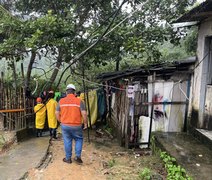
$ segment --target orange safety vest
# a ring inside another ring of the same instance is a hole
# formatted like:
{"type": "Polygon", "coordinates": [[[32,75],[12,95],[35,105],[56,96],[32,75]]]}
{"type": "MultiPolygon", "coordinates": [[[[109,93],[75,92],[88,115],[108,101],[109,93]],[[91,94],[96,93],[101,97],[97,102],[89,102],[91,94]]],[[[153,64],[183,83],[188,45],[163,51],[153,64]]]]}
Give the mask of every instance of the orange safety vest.
{"type": "Polygon", "coordinates": [[[62,124],[72,126],[80,126],[82,124],[81,121],[81,114],[80,105],[81,101],[80,99],[75,97],[76,96],[72,94],[68,94],[65,98],[62,98],[59,102],[60,109],[60,113],[61,117],[60,116],[61,122],[62,124]]]}

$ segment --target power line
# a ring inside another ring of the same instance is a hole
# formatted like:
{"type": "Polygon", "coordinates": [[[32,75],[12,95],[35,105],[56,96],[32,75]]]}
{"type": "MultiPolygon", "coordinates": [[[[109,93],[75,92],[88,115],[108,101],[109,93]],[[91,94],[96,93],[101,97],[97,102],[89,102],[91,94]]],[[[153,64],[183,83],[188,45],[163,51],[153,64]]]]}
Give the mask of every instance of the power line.
{"type": "MultiPolygon", "coordinates": [[[[104,38],[110,33],[113,31],[121,24],[126,20],[131,17],[134,13],[138,11],[140,9],[137,9],[129,14],[126,18],[125,18],[119,23],[110,30],[109,30],[113,23],[113,22],[115,19],[118,13],[123,5],[126,1],[124,0],[123,1],[119,8],[114,15],[114,16],[111,22],[107,28],[103,33],[96,41],[83,51],[79,54],[73,57],[73,59],[69,61],[72,61],[62,73],[58,83],[56,86],[57,87],[58,87],[63,76],[66,70],[72,65],[76,63],[79,59],[80,58],[85,55],[85,53],[95,46],[100,40],[104,38]]],[[[145,5],[148,1],[147,1],[142,4],[141,2],[138,6],[136,7],[141,6],[141,7],[145,5]]]]}
{"type": "Polygon", "coordinates": [[[209,54],[210,51],[205,54],[205,55],[198,63],[194,68],[193,71],[194,73],[194,71],[206,58],[209,54]]]}
{"type": "MultiPolygon", "coordinates": [[[[90,83],[95,84],[102,87],[110,87],[118,90],[121,90],[121,91],[126,91],[126,89],[125,88],[119,88],[114,86],[111,86],[111,85],[104,85],[99,83],[100,83],[94,82],[87,79],[81,77],[83,77],[77,76],[79,78],[90,83]]],[[[68,78],[70,77],[70,76],[68,78]]],[[[76,75],[75,75],[76,76],[76,75]]]]}

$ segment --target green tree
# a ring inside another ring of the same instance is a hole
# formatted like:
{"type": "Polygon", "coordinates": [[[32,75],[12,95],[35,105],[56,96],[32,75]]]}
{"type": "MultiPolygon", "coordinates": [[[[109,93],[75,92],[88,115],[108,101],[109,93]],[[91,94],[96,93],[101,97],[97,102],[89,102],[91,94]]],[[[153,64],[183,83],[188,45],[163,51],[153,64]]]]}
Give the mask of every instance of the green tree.
{"type": "MultiPolygon", "coordinates": [[[[190,5],[189,0],[177,1],[166,0],[126,1],[121,2],[116,0],[95,0],[91,1],[83,0],[63,0],[59,1],[55,0],[50,1],[44,0],[16,0],[16,11],[21,13],[27,18],[17,21],[13,20],[7,21],[5,17],[1,20],[3,25],[0,32],[2,34],[8,34],[7,28],[10,29],[9,33],[4,39],[0,46],[0,56],[10,58],[18,57],[17,59],[23,58],[27,53],[31,55],[27,76],[27,80],[30,81],[32,65],[34,64],[36,57],[41,57],[52,56],[55,58],[53,71],[49,81],[49,87],[54,82],[62,65],[66,66],[64,72],[69,69],[73,72],[77,72],[82,75],[82,68],[80,68],[82,64],[85,68],[89,69],[93,66],[105,65],[109,62],[116,62],[116,70],[119,70],[119,64],[124,58],[129,57],[142,63],[159,62],[161,57],[161,53],[157,47],[169,39],[171,43],[177,44],[181,37],[181,31],[172,28],[170,22],[178,17],[185,12],[185,8],[190,5]],[[128,11],[124,8],[127,7],[128,11]]],[[[63,78],[63,72],[59,82],[63,78]]]]}
{"type": "Polygon", "coordinates": [[[187,53],[190,55],[195,55],[197,50],[197,42],[198,32],[197,27],[192,27],[192,28],[188,30],[187,36],[185,38],[183,42],[183,44],[187,53]]]}

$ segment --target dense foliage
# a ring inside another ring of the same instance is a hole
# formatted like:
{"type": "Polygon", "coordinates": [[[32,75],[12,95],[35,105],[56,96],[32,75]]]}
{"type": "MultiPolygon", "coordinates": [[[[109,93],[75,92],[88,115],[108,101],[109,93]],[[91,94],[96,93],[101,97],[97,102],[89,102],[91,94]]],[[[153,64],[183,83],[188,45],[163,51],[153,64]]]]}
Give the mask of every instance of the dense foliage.
{"type": "Polygon", "coordinates": [[[184,35],[181,29],[172,28],[171,22],[184,13],[187,7],[194,3],[189,0],[180,0],[176,1],[168,0],[161,0],[125,1],[121,2],[116,0],[95,0],[91,1],[83,0],[63,0],[59,1],[55,0],[50,1],[44,0],[13,0],[2,2],[3,6],[12,12],[10,14],[3,9],[0,10],[4,15],[0,20],[1,25],[0,28],[1,41],[0,48],[0,57],[12,62],[20,60],[30,56],[30,59],[26,76],[26,86],[28,86],[32,76],[31,71],[36,60],[44,57],[52,59],[52,65],[54,68],[48,80],[50,86],[57,79],[58,73],[60,73],[61,78],[59,79],[58,86],[65,73],[58,72],[71,69],[71,73],[77,73],[82,75],[84,70],[88,70],[94,66],[99,66],[114,63],[117,70],[124,66],[122,62],[127,63],[127,60],[138,62],[138,64],[160,62],[162,54],[158,47],[168,41],[174,44],[179,44],[181,37],[184,35]],[[15,17],[10,15],[15,13],[15,17]],[[11,6],[8,6],[9,2],[11,6]]]}

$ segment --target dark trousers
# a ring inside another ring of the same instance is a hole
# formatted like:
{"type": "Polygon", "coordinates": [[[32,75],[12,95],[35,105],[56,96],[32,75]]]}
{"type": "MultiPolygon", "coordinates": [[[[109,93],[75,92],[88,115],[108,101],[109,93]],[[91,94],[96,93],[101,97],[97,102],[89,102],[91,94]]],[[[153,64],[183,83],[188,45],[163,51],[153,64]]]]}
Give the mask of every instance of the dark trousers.
{"type": "Polygon", "coordinates": [[[40,129],[36,129],[36,133],[37,137],[41,137],[42,135],[42,131],[44,130],[40,129]]]}
{"type": "Polygon", "coordinates": [[[55,139],[57,138],[56,135],[57,133],[56,128],[49,128],[50,134],[51,137],[55,139]]]}

